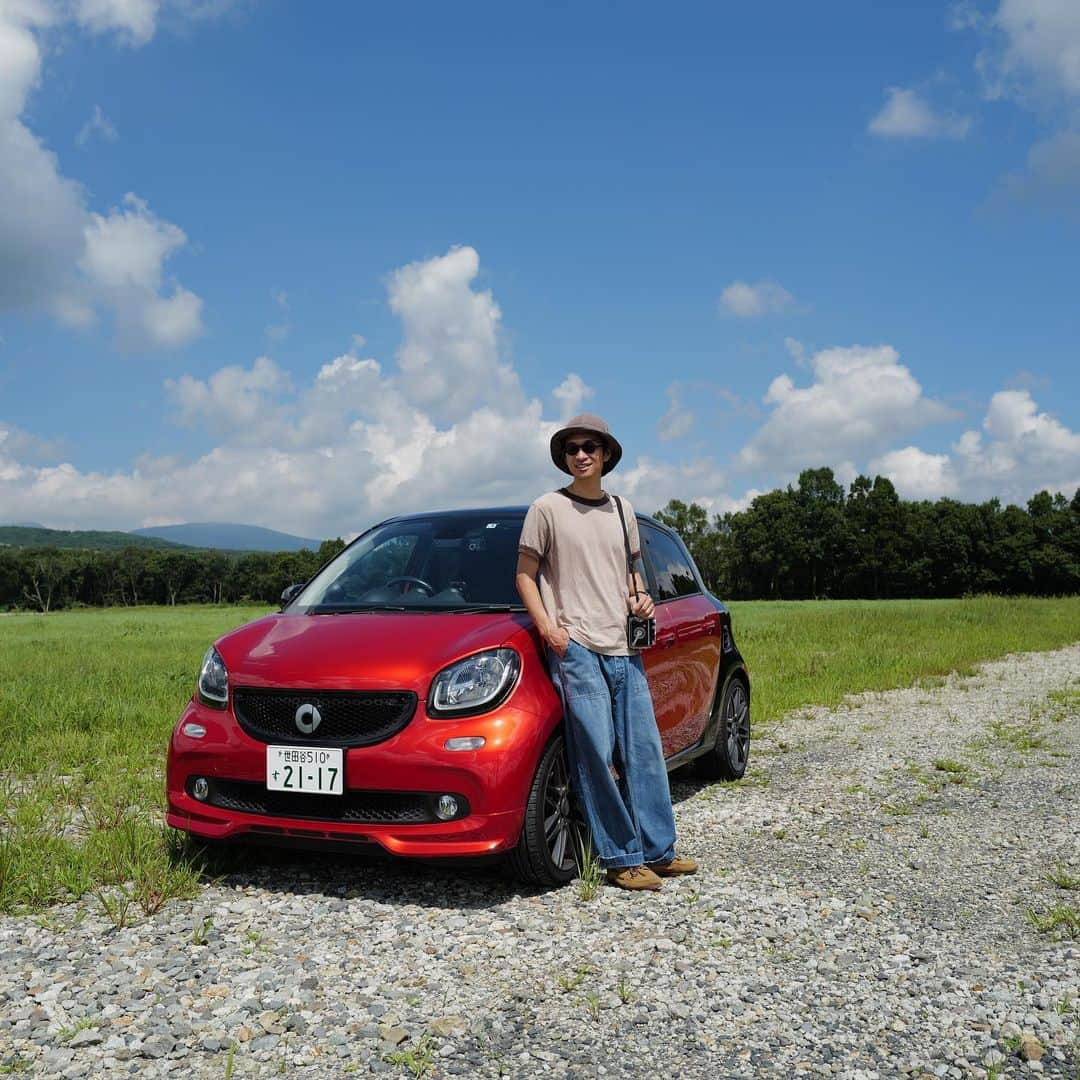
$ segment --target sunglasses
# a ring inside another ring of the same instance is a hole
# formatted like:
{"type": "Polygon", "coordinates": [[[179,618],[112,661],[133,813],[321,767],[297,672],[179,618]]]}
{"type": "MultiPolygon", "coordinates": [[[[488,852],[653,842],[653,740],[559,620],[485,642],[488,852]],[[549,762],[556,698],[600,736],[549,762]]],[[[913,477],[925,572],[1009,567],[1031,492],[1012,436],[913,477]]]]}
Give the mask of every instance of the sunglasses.
{"type": "Polygon", "coordinates": [[[564,443],[563,447],[565,455],[576,456],[582,450],[587,454],[591,456],[604,449],[604,444],[590,439],[580,443],[569,441],[564,443]]]}

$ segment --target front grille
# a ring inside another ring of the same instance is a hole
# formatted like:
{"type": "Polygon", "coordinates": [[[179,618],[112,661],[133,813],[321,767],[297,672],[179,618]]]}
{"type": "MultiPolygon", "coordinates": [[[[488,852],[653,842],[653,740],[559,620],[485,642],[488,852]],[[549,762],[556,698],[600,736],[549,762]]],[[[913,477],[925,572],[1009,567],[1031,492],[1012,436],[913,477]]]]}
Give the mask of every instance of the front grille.
{"type": "MultiPolygon", "coordinates": [[[[263,784],[255,782],[224,780],[211,780],[207,804],[236,812],[278,817],[370,824],[423,824],[439,821],[434,812],[434,802],[437,797],[427,793],[348,790],[341,796],[304,794],[267,790],[263,784]]],[[[466,817],[470,810],[464,796],[455,795],[459,808],[457,818],[466,817]]]]}
{"type": "Polygon", "coordinates": [[[237,687],[233,695],[234,711],[242,729],[253,738],[269,743],[291,743],[328,745],[343,747],[366,746],[386,740],[403,729],[413,717],[417,704],[417,695],[409,691],[326,691],[286,690],[237,687]],[[306,734],[297,728],[296,715],[302,705],[311,705],[318,709],[321,721],[314,732],[306,734]]]}

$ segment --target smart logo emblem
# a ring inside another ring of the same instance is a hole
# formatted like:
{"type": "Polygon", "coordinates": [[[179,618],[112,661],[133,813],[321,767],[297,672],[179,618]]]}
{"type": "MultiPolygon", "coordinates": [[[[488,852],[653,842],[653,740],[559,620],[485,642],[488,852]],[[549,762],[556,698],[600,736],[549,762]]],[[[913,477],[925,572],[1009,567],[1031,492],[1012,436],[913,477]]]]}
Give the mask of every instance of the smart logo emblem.
{"type": "Polygon", "coordinates": [[[314,733],[321,723],[322,717],[316,706],[309,703],[304,703],[296,711],[294,719],[297,728],[302,734],[309,735],[314,733]]]}

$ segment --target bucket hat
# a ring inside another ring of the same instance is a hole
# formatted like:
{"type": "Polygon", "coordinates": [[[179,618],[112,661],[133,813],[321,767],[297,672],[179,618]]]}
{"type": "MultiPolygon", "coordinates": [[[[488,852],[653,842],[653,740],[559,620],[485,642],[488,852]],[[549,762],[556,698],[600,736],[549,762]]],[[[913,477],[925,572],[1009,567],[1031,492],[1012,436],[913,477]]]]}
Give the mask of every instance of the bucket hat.
{"type": "Polygon", "coordinates": [[[569,433],[575,431],[584,431],[596,434],[605,442],[611,452],[610,457],[603,466],[601,475],[605,475],[614,469],[620,460],[623,452],[620,443],[612,434],[606,421],[596,414],[582,413],[572,418],[552,436],[550,443],[551,458],[556,467],[566,473],[571,474],[571,470],[567,467],[563,450],[563,442],[569,433]]]}

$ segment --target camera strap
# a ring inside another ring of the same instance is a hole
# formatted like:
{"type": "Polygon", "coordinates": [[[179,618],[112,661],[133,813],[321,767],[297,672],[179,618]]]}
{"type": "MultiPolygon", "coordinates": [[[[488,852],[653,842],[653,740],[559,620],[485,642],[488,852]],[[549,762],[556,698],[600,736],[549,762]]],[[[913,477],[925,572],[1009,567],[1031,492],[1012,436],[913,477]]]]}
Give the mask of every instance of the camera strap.
{"type": "Polygon", "coordinates": [[[630,547],[627,527],[621,501],[617,495],[612,495],[617,509],[623,533],[627,567],[628,580],[635,599],[640,595],[636,583],[636,578],[633,571],[633,562],[630,547]]]}

